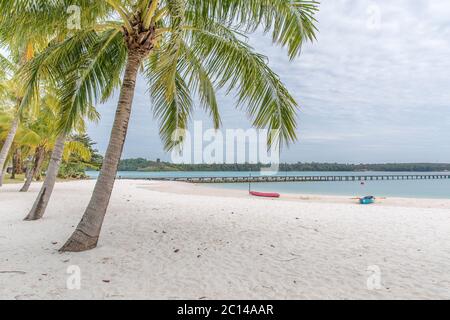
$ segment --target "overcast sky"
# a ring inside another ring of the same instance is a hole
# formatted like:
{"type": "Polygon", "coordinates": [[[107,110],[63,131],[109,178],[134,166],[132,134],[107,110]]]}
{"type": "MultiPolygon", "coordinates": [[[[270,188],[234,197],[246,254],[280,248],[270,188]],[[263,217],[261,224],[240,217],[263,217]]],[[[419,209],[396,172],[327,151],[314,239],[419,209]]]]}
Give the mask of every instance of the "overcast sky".
{"type": "MultiPolygon", "coordinates": [[[[290,162],[305,161],[358,163],[363,162],[450,162],[450,0],[376,0],[323,0],[318,17],[320,32],[316,43],[306,45],[300,58],[292,62],[287,59],[285,51],[271,45],[270,36],[250,35],[250,42],[259,52],[268,56],[271,66],[279,75],[301,106],[299,116],[299,141],[283,151],[282,160],[290,162]]],[[[157,122],[152,118],[151,105],[146,89],[145,81],[141,79],[138,84],[131,123],[123,158],[137,157],[171,159],[163,150],[159,139],[157,122]]],[[[102,152],[106,149],[115,110],[117,97],[98,108],[103,117],[99,125],[90,125],[89,132],[102,152]]],[[[250,128],[243,112],[234,109],[234,96],[226,97],[219,93],[219,99],[225,128],[250,128]]],[[[194,119],[205,119],[204,112],[198,109],[194,119]]],[[[210,122],[205,122],[205,127],[210,126],[210,122]]]]}

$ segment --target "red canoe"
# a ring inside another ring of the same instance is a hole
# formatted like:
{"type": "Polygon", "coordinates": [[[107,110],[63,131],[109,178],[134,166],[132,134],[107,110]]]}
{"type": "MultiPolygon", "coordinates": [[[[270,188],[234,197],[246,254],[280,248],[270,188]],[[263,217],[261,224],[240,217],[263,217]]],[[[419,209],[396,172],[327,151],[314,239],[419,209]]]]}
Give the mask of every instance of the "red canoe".
{"type": "Polygon", "coordinates": [[[250,194],[250,195],[258,197],[276,198],[280,198],[280,194],[276,193],[271,193],[255,192],[251,191],[250,194]]]}

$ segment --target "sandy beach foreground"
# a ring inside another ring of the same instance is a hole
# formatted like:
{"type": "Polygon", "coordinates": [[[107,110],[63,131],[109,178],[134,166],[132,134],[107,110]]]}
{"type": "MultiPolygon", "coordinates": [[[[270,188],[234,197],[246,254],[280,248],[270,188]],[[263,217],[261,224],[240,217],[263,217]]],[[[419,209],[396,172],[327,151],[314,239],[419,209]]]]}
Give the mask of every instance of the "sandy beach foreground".
{"type": "Polygon", "coordinates": [[[376,206],[359,206],[349,199],[328,197],[287,196],[279,200],[249,198],[243,191],[228,191],[225,197],[220,190],[183,184],[137,181],[117,181],[99,245],[96,250],[79,254],[61,254],[57,251],[76,226],[88,202],[94,185],[93,180],[58,184],[44,220],[37,222],[22,222],[31,207],[40,185],[34,185],[29,194],[18,194],[18,185],[7,185],[0,190],[0,299],[284,299],[450,299],[450,200],[417,200],[388,199],[376,206]],[[73,288],[73,270],[81,272],[80,289],[73,288]]]}

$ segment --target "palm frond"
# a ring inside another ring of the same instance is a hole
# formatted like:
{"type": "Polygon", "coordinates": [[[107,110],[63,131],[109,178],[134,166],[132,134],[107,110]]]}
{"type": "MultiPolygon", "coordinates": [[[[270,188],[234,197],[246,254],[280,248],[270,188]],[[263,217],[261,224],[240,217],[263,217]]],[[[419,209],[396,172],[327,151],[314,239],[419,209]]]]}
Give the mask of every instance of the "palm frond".
{"type": "MultiPolygon", "coordinates": [[[[296,112],[298,107],[296,102],[279,78],[269,67],[265,56],[255,53],[249,45],[238,39],[205,30],[194,30],[190,31],[192,39],[190,47],[203,62],[210,75],[219,88],[226,87],[228,92],[237,91],[238,105],[245,106],[248,114],[253,120],[253,125],[258,128],[265,128],[272,132],[278,132],[280,142],[287,144],[296,139],[296,112]]],[[[278,137],[272,137],[269,142],[270,145],[278,137]]]]}
{"type": "Polygon", "coordinates": [[[82,54],[79,58],[79,62],[66,79],[64,85],[67,90],[64,90],[61,103],[62,104],[61,113],[60,130],[69,133],[74,126],[77,118],[81,115],[87,115],[90,111],[89,106],[95,105],[99,101],[106,100],[120,84],[120,78],[126,58],[127,51],[123,41],[122,34],[116,30],[111,30],[101,34],[94,45],[90,47],[86,53],[82,54]]]}
{"type": "Polygon", "coordinates": [[[182,75],[184,79],[187,79],[187,85],[192,91],[197,92],[201,105],[210,115],[213,120],[215,129],[219,128],[221,124],[221,118],[220,114],[214,86],[210,78],[210,75],[200,60],[185,42],[181,42],[181,46],[182,54],[179,62],[182,67],[183,71],[182,75]]]}
{"type": "Polygon", "coordinates": [[[96,42],[97,36],[95,32],[89,31],[76,33],[78,34],[61,42],[55,42],[51,44],[42,52],[36,56],[29,62],[22,67],[19,71],[18,77],[23,85],[22,99],[19,111],[23,112],[27,109],[38,106],[42,85],[44,80],[48,82],[55,87],[59,87],[70,72],[79,62],[81,57],[88,48],[93,46],[96,42]]]}
{"type": "Polygon", "coordinates": [[[39,145],[41,143],[42,139],[42,137],[36,132],[31,130],[27,130],[25,134],[20,138],[20,144],[25,145],[30,147],[39,145]]]}
{"type": "Polygon", "coordinates": [[[72,155],[75,155],[81,158],[81,160],[87,162],[91,161],[92,154],[91,153],[90,149],[88,148],[82,143],[78,141],[69,141],[65,143],[65,146],[63,156],[63,160],[67,162],[72,155]]]}
{"type": "Polygon", "coordinates": [[[6,57],[0,53],[0,74],[4,72],[4,76],[8,76],[11,77],[17,70],[17,66],[6,57]]]}
{"type": "Polygon", "coordinates": [[[20,46],[24,39],[45,46],[49,37],[58,36],[63,39],[70,34],[79,30],[72,30],[68,24],[72,14],[69,8],[77,7],[79,10],[82,28],[89,28],[97,22],[99,18],[104,18],[111,14],[111,9],[106,5],[105,1],[89,0],[8,0],[0,2],[0,11],[2,14],[0,17],[0,42],[6,42],[11,46],[16,48],[20,46]]]}
{"type": "Polygon", "coordinates": [[[247,32],[252,32],[261,27],[266,33],[271,31],[273,42],[287,48],[291,59],[299,55],[302,46],[304,42],[314,40],[316,36],[315,15],[318,10],[319,2],[311,0],[222,0],[218,1],[200,0],[187,0],[187,8],[196,13],[193,17],[193,23],[203,20],[213,20],[230,25],[237,25],[238,28],[247,32]]]}
{"type": "Polygon", "coordinates": [[[170,150],[179,145],[183,142],[182,131],[187,129],[188,122],[192,111],[193,104],[189,88],[182,76],[179,73],[177,60],[174,65],[171,60],[166,60],[160,61],[155,54],[146,66],[146,74],[149,84],[149,89],[152,99],[152,106],[155,117],[159,119],[160,123],[160,135],[166,149],[170,150]],[[174,138],[179,132],[180,136],[174,138]]]}

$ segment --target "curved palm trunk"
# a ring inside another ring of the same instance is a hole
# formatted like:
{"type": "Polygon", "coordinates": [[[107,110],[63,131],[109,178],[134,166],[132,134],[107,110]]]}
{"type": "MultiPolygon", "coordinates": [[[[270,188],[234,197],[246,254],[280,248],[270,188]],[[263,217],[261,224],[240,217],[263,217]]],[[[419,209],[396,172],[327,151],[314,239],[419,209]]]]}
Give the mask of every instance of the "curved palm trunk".
{"type": "Polygon", "coordinates": [[[2,148],[0,152],[0,187],[2,186],[4,173],[4,168],[7,158],[9,152],[12,145],[19,126],[19,116],[16,116],[16,117],[13,121],[12,125],[6,139],[2,148]]]}
{"type": "Polygon", "coordinates": [[[95,187],[92,197],[83,217],[72,236],[60,250],[63,252],[79,252],[94,249],[97,245],[102,226],[113,188],[119,163],[121,157],[129,123],[134,95],[137,75],[141,60],[142,55],[136,52],[131,51],[129,54],[119,101],[109,143],[100,174],[95,187]]]}
{"type": "Polygon", "coordinates": [[[32,182],[35,177],[39,174],[43,163],[45,152],[45,151],[42,147],[38,147],[35,153],[34,159],[32,167],[27,170],[26,179],[26,180],[20,192],[28,192],[32,182]]]}
{"type": "Polygon", "coordinates": [[[20,192],[26,192],[28,191],[30,186],[32,182],[33,176],[33,171],[34,171],[32,166],[30,165],[29,165],[26,171],[25,183],[24,184],[20,190],[20,192]]]}
{"type": "Polygon", "coordinates": [[[16,178],[17,166],[18,156],[17,158],[18,149],[14,150],[12,162],[12,170],[10,178],[11,180],[15,180],[16,178]]]}
{"type": "Polygon", "coordinates": [[[56,182],[56,180],[59,170],[62,159],[66,138],[65,134],[61,134],[57,139],[51,157],[44,183],[32,208],[28,215],[25,219],[25,221],[33,221],[38,220],[42,218],[44,214],[46,209],[56,182]]]}

